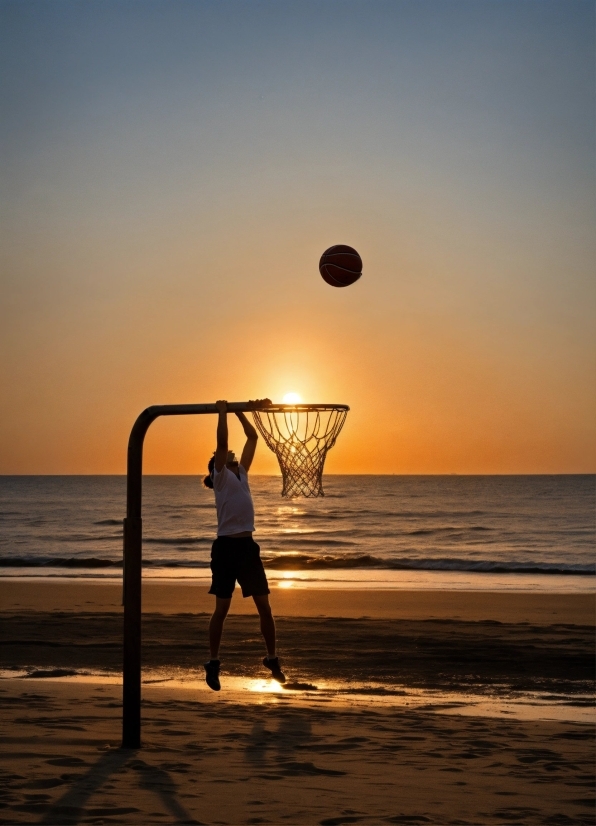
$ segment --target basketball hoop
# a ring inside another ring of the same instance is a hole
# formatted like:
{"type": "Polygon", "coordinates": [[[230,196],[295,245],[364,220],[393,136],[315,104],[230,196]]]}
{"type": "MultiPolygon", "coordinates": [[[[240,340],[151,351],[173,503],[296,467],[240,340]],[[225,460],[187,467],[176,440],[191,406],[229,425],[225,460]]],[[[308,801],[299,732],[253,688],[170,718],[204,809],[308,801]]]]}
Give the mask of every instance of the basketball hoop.
{"type": "Polygon", "coordinates": [[[349,407],[345,405],[324,404],[272,405],[252,411],[256,426],[264,438],[267,445],[276,455],[282,474],[283,483],[282,496],[292,498],[300,496],[309,497],[323,496],[322,475],[327,452],[333,447],[344,424],[349,407]]]}
{"type": "MultiPolygon", "coordinates": [[[[141,745],[141,615],[142,575],[142,485],[143,445],[148,428],[160,416],[218,414],[218,409],[214,403],[201,404],[153,405],[141,412],[135,421],[129,437],[127,463],[127,502],[124,526],[123,604],[124,608],[123,658],[122,749],[139,749],[141,745]]],[[[321,479],[327,451],[334,445],[344,423],[349,408],[344,405],[273,405],[267,400],[260,400],[261,409],[255,409],[255,401],[227,403],[228,412],[253,412],[255,423],[271,450],[276,454],[282,471],[284,496],[324,496],[321,479]]]]}

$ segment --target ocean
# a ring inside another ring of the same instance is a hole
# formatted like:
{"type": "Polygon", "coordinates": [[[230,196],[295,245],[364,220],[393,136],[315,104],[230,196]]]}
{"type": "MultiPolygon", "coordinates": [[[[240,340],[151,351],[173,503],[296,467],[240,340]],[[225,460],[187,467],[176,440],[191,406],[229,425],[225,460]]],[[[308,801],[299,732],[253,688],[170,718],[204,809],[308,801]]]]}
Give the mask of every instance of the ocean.
{"type": "MultiPolygon", "coordinates": [[[[283,587],[409,587],[591,591],[595,590],[596,477],[591,475],[522,476],[325,476],[325,498],[283,500],[280,477],[252,476],[251,483],[256,512],[256,533],[270,581],[283,587]]],[[[0,476],[0,577],[121,578],[122,554],[122,520],[126,508],[124,476],[0,476]]],[[[216,530],[213,492],[202,487],[200,476],[148,476],[144,478],[143,507],[143,563],[145,576],[209,580],[210,549],[216,530]]]]}

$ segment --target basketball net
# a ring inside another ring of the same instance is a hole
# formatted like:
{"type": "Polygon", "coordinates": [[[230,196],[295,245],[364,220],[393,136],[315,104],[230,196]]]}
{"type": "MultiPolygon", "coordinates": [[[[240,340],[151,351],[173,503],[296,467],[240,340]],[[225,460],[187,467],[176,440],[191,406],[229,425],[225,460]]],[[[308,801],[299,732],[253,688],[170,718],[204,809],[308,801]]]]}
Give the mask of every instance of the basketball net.
{"type": "Polygon", "coordinates": [[[283,482],[282,496],[292,498],[301,496],[308,497],[325,496],[322,484],[322,475],[327,452],[333,447],[345,421],[349,408],[344,405],[274,405],[253,412],[255,424],[268,446],[276,455],[281,470],[283,482]]]}

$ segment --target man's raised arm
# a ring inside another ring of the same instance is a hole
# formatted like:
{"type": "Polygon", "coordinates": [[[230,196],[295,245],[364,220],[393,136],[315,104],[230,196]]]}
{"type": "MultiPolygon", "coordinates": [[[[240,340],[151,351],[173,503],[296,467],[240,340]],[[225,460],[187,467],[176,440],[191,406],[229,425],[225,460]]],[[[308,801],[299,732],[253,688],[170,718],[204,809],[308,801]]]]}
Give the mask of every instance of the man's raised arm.
{"type": "Polygon", "coordinates": [[[215,402],[218,412],[217,437],[217,445],[215,455],[215,468],[219,474],[227,463],[228,453],[228,435],[227,412],[227,401],[220,400],[215,402]]]}
{"type": "MultiPolygon", "coordinates": [[[[239,412],[235,413],[242,424],[247,440],[241,455],[240,463],[247,473],[248,472],[253,460],[256,449],[258,438],[258,434],[256,430],[246,417],[244,413],[239,412]]],[[[264,399],[249,402],[257,408],[265,406],[267,403],[271,404],[270,400],[264,399]]]]}

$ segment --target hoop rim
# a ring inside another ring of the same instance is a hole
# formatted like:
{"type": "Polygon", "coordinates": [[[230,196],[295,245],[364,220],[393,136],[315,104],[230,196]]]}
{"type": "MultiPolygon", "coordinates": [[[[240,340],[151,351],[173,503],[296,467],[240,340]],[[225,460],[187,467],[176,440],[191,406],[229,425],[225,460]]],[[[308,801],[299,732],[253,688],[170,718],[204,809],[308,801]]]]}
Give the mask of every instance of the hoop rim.
{"type": "Polygon", "coordinates": [[[315,412],[320,411],[344,411],[348,412],[350,409],[348,405],[342,404],[335,404],[331,403],[323,404],[311,403],[289,404],[283,403],[277,404],[273,403],[270,405],[259,407],[251,408],[249,412],[307,412],[311,411],[315,412]]]}

